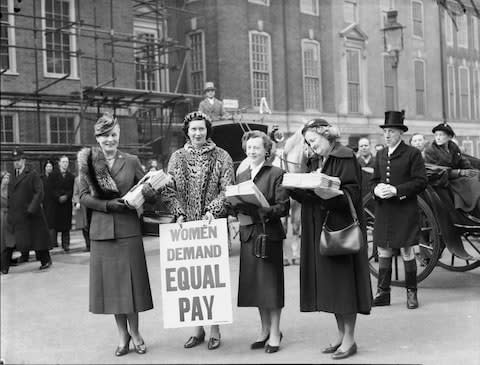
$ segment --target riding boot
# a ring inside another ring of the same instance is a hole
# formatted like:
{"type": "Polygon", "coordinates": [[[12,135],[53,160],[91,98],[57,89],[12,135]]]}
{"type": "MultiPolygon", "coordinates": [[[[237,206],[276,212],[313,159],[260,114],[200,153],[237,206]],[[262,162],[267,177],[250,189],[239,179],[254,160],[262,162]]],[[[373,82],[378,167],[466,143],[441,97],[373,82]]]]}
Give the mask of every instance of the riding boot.
{"type": "Polygon", "coordinates": [[[418,305],[417,290],[417,270],[416,263],[415,259],[407,261],[404,261],[405,275],[405,285],[407,292],[407,302],[406,304],[408,309],[413,309],[418,308],[419,304],[418,305]]]}
{"type": "Polygon", "coordinates": [[[392,258],[379,257],[379,273],[377,285],[377,292],[374,298],[373,302],[373,306],[386,306],[390,305],[391,296],[390,292],[390,288],[392,271],[392,258]]]}

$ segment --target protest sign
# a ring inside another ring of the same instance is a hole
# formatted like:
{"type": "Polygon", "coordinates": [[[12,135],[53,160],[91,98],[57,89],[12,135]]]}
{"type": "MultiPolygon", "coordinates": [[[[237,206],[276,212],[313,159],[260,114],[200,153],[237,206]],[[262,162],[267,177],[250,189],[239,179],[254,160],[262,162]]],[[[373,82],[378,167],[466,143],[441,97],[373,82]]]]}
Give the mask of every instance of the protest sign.
{"type": "Polygon", "coordinates": [[[219,324],[232,323],[232,310],[230,280],[228,243],[227,219],[214,219],[210,224],[204,220],[200,221],[184,222],[181,226],[177,223],[160,225],[159,229],[163,319],[165,328],[172,328],[219,324]]]}

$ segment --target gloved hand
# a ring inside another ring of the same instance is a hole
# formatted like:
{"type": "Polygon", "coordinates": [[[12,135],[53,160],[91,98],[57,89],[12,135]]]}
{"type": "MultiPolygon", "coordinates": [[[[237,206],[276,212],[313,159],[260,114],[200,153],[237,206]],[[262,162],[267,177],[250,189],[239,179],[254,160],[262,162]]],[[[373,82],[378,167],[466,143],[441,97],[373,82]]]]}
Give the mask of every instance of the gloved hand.
{"type": "Polygon", "coordinates": [[[125,204],[120,198],[115,198],[117,199],[114,199],[107,201],[107,211],[110,212],[121,212],[127,210],[128,208],[125,204]]]}
{"type": "Polygon", "coordinates": [[[460,169],[459,172],[459,176],[468,177],[473,177],[477,175],[478,171],[473,169],[460,169]]]}
{"type": "Polygon", "coordinates": [[[142,187],[142,194],[146,201],[149,202],[154,202],[156,199],[156,190],[154,189],[153,188],[150,183],[144,183],[142,187]]]}
{"type": "Polygon", "coordinates": [[[258,207],[257,209],[257,213],[261,220],[262,221],[266,222],[269,218],[269,216],[273,210],[272,207],[258,207]]]}

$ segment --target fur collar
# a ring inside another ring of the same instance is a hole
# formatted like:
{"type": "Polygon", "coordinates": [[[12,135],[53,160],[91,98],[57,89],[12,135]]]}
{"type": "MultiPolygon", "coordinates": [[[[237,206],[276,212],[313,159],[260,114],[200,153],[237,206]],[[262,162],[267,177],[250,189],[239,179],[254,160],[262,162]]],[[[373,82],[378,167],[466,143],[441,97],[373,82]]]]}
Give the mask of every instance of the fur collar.
{"type": "Polygon", "coordinates": [[[211,139],[207,139],[206,143],[198,149],[193,147],[192,143],[189,140],[184,146],[184,148],[187,152],[201,155],[209,152],[215,149],[216,145],[211,139]]]}
{"type": "Polygon", "coordinates": [[[111,199],[120,197],[119,191],[115,182],[110,174],[107,162],[101,149],[97,147],[90,148],[83,148],[78,152],[77,157],[79,167],[79,171],[86,179],[93,191],[96,197],[107,199],[111,199]]]}

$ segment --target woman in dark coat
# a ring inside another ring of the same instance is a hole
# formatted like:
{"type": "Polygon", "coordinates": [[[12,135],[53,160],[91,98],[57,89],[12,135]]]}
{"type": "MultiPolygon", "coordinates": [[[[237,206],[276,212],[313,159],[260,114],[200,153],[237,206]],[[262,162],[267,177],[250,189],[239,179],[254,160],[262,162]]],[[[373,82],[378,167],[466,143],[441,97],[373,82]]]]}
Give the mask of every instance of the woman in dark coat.
{"type": "Polygon", "coordinates": [[[479,216],[480,210],[480,182],[478,177],[479,171],[473,168],[471,163],[467,158],[463,156],[459,148],[452,140],[455,134],[452,128],[447,123],[441,123],[432,129],[435,139],[431,145],[425,151],[425,162],[442,166],[449,168],[448,173],[448,185],[453,194],[455,208],[468,212],[474,212],[474,215],[479,216]]]}
{"type": "MultiPolygon", "coordinates": [[[[120,131],[117,119],[107,113],[95,123],[95,134],[99,147],[85,148],[78,153],[78,159],[80,175],[80,203],[93,210],[90,231],[91,246],[90,265],[90,312],[98,314],[114,314],[119,336],[119,344],[115,352],[116,357],[129,353],[129,343],[133,339],[134,351],[142,355],[147,351],[144,341],[139,331],[139,313],[153,308],[152,298],[141,232],[141,225],[136,211],[128,208],[120,198],[132,188],[144,175],[139,159],[135,156],[118,150],[120,131]]],[[[150,186],[150,193],[149,198],[155,195],[150,186]]],[[[146,194],[145,185],[142,193],[146,194]]]]}
{"type": "Polygon", "coordinates": [[[15,265],[16,261],[11,258],[15,246],[15,242],[11,230],[7,227],[8,199],[8,186],[10,178],[10,174],[6,171],[1,171],[1,180],[0,197],[1,201],[0,206],[0,244],[1,260],[0,269],[3,274],[8,274],[9,269],[10,265],[15,265]]]}
{"type": "Polygon", "coordinates": [[[284,305],[283,240],[286,236],[280,218],[287,216],[289,209],[289,197],[287,191],[281,186],[283,175],[283,170],[272,165],[266,158],[271,154],[272,142],[266,134],[260,131],[250,131],[245,134],[241,142],[249,160],[250,167],[241,172],[238,177],[238,184],[251,179],[270,204],[269,208],[264,208],[249,204],[240,204],[233,207],[236,213],[244,214],[249,217],[247,222],[240,220],[240,238],[241,242],[238,302],[238,307],[258,307],[261,321],[261,332],[256,341],[251,345],[251,349],[261,349],[266,345],[265,352],[270,353],[277,352],[281,341],[280,322],[281,311],[284,305]],[[253,253],[255,243],[260,233],[266,233],[269,249],[266,258],[256,257],[253,253]]]}
{"type": "MultiPolygon", "coordinates": [[[[334,359],[346,358],[356,353],[357,349],[354,334],[357,313],[370,314],[372,297],[366,245],[363,244],[359,252],[355,254],[338,256],[322,256],[319,252],[319,244],[322,228],[327,211],[329,211],[329,226],[336,230],[348,226],[353,222],[346,194],[328,199],[322,199],[310,190],[292,189],[291,197],[302,203],[302,226],[300,272],[300,311],[305,312],[323,311],[335,314],[338,330],[338,335],[334,342],[322,351],[331,354],[334,359]]],[[[366,231],[363,216],[361,190],[361,170],[353,150],[345,147],[336,141],[339,136],[338,130],[322,119],[314,119],[306,124],[302,131],[306,142],[315,154],[307,162],[308,172],[320,171],[326,175],[338,177],[341,182],[340,189],[351,196],[364,236],[366,231]]]]}
{"type": "Polygon", "coordinates": [[[56,231],[54,227],[55,221],[55,199],[53,193],[52,187],[50,181],[50,177],[52,173],[54,168],[54,164],[51,160],[47,160],[44,165],[44,173],[40,176],[43,184],[44,192],[43,206],[48,226],[51,239],[51,247],[56,247],[58,246],[56,234],[56,231]]]}

